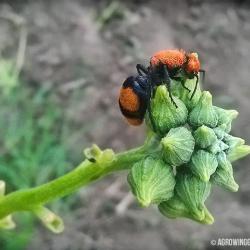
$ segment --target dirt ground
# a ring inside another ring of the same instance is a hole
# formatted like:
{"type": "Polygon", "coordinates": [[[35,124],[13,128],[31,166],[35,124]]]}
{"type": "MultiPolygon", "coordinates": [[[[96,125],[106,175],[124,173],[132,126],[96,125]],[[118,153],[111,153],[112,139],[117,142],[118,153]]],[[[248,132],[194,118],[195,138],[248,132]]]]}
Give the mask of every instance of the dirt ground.
{"type": "MultiPolygon", "coordinates": [[[[147,63],[151,54],[159,49],[176,47],[198,52],[203,67],[206,71],[206,81],[204,87],[213,93],[215,104],[227,108],[234,108],[241,112],[234,126],[233,134],[246,139],[250,144],[250,82],[250,6],[247,1],[201,1],[197,0],[153,1],[143,1],[137,0],[113,2],[114,11],[109,17],[106,12],[110,2],[104,1],[68,0],[54,1],[50,0],[38,1],[0,1],[0,14],[15,12],[25,20],[28,33],[27,47],[22,75],[23,80],[28,81],[32,87],[41,84],[54,84],[54,89],[65,108],[65,116],[72,120],[76,128],[68,142],[75,154],[80,154],[83,147],[96,141],[101,147],[111,147],[118,151],[138,145],[144,140],[144,129],[129,127],[122,118],[117,103],[117,95],[124,78],[135,73],[135,63],[147,63]],[[67,101],[77,91],[79,100],[72,104],[67,101]],[[84,133],[78,129],[84,126],[84,133]]],[[[212,226],[203,226],[187,220],[171,220],[163,218],[155,208],[143,209],[132,203],[122,215],[117,212],[117,204],[127,195],[126,176],[112,176],[80,192],[79,206],[69,215],[65,216],[66,231],[60,235],[53,235],[41,227],[37,228],[35,235],[28,249],[78,250],[125,250],[208,249],[221,249],[210,245],[210,240],[220,238],[250,237],[250,181],[249,158],[235,164],[236,180],[240,185],[239,193],[229,193],[220,189],[214,189],[207,203],[216,220],[212,226]],[[112,183],[114,190],[109,190],[112,183]]],[[[0,26],[0,48],[6,57],[15,57],[19,34],[16,28],[1,19],[0,26]]]]}

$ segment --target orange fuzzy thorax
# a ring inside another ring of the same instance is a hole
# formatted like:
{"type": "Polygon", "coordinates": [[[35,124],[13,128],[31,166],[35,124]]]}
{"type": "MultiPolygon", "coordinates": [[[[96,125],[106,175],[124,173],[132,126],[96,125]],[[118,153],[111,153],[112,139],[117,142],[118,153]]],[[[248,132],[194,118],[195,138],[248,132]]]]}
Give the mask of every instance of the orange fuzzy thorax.
{"type": "Polygon", "coordinates": [[[139,110],[140,105],[140,101],[138,97],[134,92],[133,89],[128,87],[129,88],[121,88],[120,93],[120,95],[119,100],[122,107],[126,110],[131,112],[135,112],[139,110]]]}
{"type": "Polygon", "coordinates": [[[177,67],[181,67],[186,61],[186,56],[184,51],[183,50],[179,50],[175,49],[173,50],[162,50],[157,52],[152,56],[150,60],[150,64],[153,66],[157,66],[160,63],[167,65],[169,69],[172,69],[177,67]]]}
{"type": "Polygon", "coordinates": [[[186,63],[185,69],[187,73],[198,73],[200,69],[200,63],[198,58],[196,54],[195,53],[191,53],[187,55],[188,60],[187,61],[187,65],[186,63]]]}

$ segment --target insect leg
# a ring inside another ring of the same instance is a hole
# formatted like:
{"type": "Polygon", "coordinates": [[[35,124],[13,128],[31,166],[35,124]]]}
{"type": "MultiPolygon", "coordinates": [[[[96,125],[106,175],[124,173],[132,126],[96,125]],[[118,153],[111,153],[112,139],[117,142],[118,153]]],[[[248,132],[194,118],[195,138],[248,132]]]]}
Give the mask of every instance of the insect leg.
{"type": "Polygon", "coordinates": [[[163,69],[164,81],[165,82],[169,93],[169,98],[170,96],[171,101],[174,105],[177,109],[178,107],[173,98],[171,91],[171,80],[169,75],[168,70],[166,65],[163,65],[163,69]]]}
{"type": "Polygon", "coordinates": [[[198,74],[197,74],[194,76],[196,79],[195,87],[192,94],[190,98],[191,101],[196,91],[198,86],[199,78],[198,74]]]}
{"type": "Polygon", "coordinates": [[[185,79],[182,79],[181,82],[182,87],[188,91],[188,92],[192,92],[191,91],[188,87],[186,87],[185,83],[185,79]]]}
{"type": "Polygon", "coordinates": [[[156,127],[154,121],[152,117],[151,104],[151,100],[153,92],[153,87],[151,83],[148,86],[148,103],[147,101],[148,108],[147,106],[148,111],[149,119],[151,123],[153,131],[156,132],[156,127]]]}
{"type": "Polygon", "coordinates": [[[139,75],[144,75],[142,74],[147,75],[148,74],[148,70],[145,66],[141,64],[137,64],[136,67],[137,71],[139,75]]]}

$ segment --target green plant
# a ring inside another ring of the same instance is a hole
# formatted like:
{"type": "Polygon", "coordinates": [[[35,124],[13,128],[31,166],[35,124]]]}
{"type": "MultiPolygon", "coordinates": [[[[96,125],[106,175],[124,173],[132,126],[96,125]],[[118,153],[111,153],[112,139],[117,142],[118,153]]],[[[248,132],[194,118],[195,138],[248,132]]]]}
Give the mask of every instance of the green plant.
{"type": "Polygon", "coordinates": [[[50,179],[62,175],[69,166],[66,157],[66,148],[63,144],[63,127],[59,125],[62,121],[62,111],[54,104],[53,97],[49,94],[50,90],[41,89],[34,94],[27,90],[27,87],[23,85],[22,87],[15,88],[9,96],[1,99],[0,122],[1,139],[0,174],[8,183],[8,187],[14,189],[25,188],[41,184],[50,179]],[[56,168],[51,168],[51,165],[56,165],[56,168]],[[39,176],[37,174],[39,170],[39,176]]]}
{"type": "MultiPolygon", "coordinates": [[[[71,168],[71,164],[66,157],[67,153],[67,148],[64,142],[67,135],[67,131],[69,126],[68,122],[64,120],[62,110],[50,88],[45,86],[38,89],[32,90],[30,86],[21,82],[15,71],[14,64],[7,60],[1,59],[0,63],[0,132],[1,136],[0,141],[0,177],[8,183],[7,187],[9,191],[26,188],[39,185],[62,175],[71,168]]],[[[31,237],[35,225],[33,217],[26,215],[19,215],[16,219],[22,229],[14,232],[7,232],[1,231],[0,244],[0,249],[22,249],[27,243],[31,237]]],[[[69,210],[74,199],[72,198],[59,202],[53,203],[53,209],[58,210],[69,210]]]]}
{"type": "MultiPolygon", "coordinates": [[[[233,170],[230,163],[245,156],[250,153],[250,146],[244,145],[244,140],[229,135],[232,121],[239,114],[233,110],[226,110],[213,106],[211,93],[198,89],[190,100],[190,93],[177,82],[175,82],[173,91],[174,99],[179,108],[174,107],[169,96],[167,89],[164,85],[157,87],[156,92],[150,104],[151,115],[147,115],[146,121],[148,129],[147,137],[144,144],[140,147],[116,154],[110,149],[102,150],[96,145],[83,151],[87,158],[70,172],[48,183],[32,188],[16,191],[0,198],[0,217],[2,226],[9,227],[14,226],[9,216],[18,211],[29,211],[38,217],[47,228],[58,234],[63,230],[63,221],[55,214],[46,208],[45,204],[75,191],[81,187],[89,184],[98,179],[116,171],[129,170],[128,179],[132,192],[143,207],[152,204],[157,204],[161,213],[170,218],[185,217],[206,224],[212,224],[214,219],[204,204],[209,195],[212,185],[217,184],[233,191],[237,191],[238,187],[233,177],[233,170]],[[153,119],[154,131],[150,128],[153,119]]],[[[192,92],[195,86],[195,80],[187,80],[185,84],[192,92]]],[[[2,193],[4,193],[4,185],[2,185],[2,193]]]]}

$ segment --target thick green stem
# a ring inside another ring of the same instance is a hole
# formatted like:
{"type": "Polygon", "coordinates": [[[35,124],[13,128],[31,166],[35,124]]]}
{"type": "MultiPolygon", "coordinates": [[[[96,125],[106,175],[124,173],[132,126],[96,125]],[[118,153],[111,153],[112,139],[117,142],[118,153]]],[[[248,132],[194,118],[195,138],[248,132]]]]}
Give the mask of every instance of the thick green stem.
{"type": "Polygon", "coordinates": [[[144,146],[121,153],[117,154],[109,161],[100,162],[98,161],[94,163],[87,160],[83,161],[79,166],[67,174],[52,181],[37,187],[24,190],[16,191],[0,198],[0,219],[14,212],[19,211],[34,211],[38,207],[55,199],[65,196],[90,183],[115,171],[122,170],[130,168],[133,163],[143,158],[145,154],[145,150],[149,147],[146,143],[144,146]]]}

